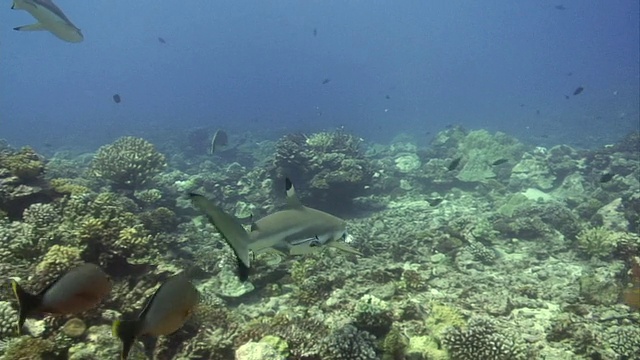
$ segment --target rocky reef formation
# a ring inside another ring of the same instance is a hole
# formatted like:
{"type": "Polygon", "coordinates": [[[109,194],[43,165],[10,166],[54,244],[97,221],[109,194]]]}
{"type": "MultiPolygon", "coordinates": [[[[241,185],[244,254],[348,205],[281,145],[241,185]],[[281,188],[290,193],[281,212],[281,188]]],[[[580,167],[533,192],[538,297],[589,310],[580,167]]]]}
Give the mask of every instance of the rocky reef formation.
{"type": "Polygon", "coordinates": [[[323,207],[331,207],[335,212],[337,208],[344,207],[348,208],[353,199],[366,193],[371,184],[373,172],[370,163],[365,157],[362,148],[362,140],[341,130],[330,132],[322,132],[309,135],[299,134],[286,135],[276,143],[276,151],[271,172],[272,177],[279,180],[287,176],[292,178],[296,183],[300,184],[300,190],[308,203],[323,207]]]}
{"type": "Polygon", "coordinates": [[[506,135],[453,127],[439,134],[427,149],[401,139],[388,146],[364,146],[359,139],[342,131],[287,136],[260,149],[264,167],[204,157],[183,168],[164,168],[165,159],[147,140],[126,137],[99,150],[86,173],[86,159],[47,161],[30,149],[14,150],[4,146],[0,152],[0,210],[0,270],[36,292],[78,262],[99,263],[114,280],[113,294],[96,309],[70,317],[37,317],[27,320],[23,337],[15,334],[16,304],[8,288],[0,291],[0,350],[4,359],[117,359],[119,344],[109,331],[113,319],[135,316],[162,281],[180,271],[188,271],[202,295],[201,304],[183,330],[155,342],[144,340],[146,355],[136,346],[131,359],[267,359],[306,360],[337,359],[432,360],[485,358],[490,359],[632,359],[640,350],[640,279],[638,194],[640,190],[637,134],[614,145],[589,151],[561,145],[547,149],[527,146],[506,135]],[[239,283],[234,274],[234,256],[214,229],[191,209],[184,194],[195,190],[218,200],[227,211],[246,221],[272,212],[284,196],[276,176],[294,176],[305,202],[323,204],[331,211],[350,201],[356,204],[347,217],[353,246],[366,255],[361,257],[328,249],[302,257],[282,258],[269,253],[256,256],[249,283],[239,283]],[[39,195],[17,201],[21,186],[36,188],[39,195]]]}
{"type": "Polygon", "coordinates": [[[0,144],[0,212],[13,219],[20,218],[24,210],[32,204],[45,203],[49,203],[61,195],[53,189],[50,183],[46,181],[44,177],[45,167],[44,159],[29,147],[25,147],[19,150],[14,150],[5,143],[0,144]]]}

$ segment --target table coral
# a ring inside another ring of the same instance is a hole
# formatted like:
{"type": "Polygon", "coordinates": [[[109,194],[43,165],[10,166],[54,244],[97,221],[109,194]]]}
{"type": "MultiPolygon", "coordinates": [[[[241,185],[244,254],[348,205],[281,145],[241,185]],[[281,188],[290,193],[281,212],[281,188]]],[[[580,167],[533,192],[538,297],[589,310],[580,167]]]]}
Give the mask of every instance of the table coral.
{"type": "Polygon", "coordinates": [[[15,153],[0,152],[0,168],[6,168],[15,176],[26,182],[35,180],[36,179],[43,175],[45,166],[42,157],[37,154],[31,147],[25,147],[15,153]]]}
{"type": "Polygon", "coordinates": [[[30,205],[36,203],[47,203],[52,201],[61,195],[51,189],[51,187],[44,178],[44,160],[30,148],[26,147],[19,151],[15,151],[9,148],[3,149],[0,153],[0,213],[4,213],[8,217],[15,220],[21,218],[24,210],[30,205]]]}

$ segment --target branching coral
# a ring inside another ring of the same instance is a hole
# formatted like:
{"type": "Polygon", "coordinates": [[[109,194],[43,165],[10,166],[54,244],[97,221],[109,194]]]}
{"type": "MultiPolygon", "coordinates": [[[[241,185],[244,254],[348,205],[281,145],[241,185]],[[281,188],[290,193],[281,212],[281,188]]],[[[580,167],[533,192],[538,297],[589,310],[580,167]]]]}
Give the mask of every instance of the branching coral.
{"type": "Polygon", "coordinates": [[[11,303],[4,301],[0,301],[0,338],[4,338],[14,334],[16,334],[16,324],[18,319],[18,315],[17,311],[12,308],[11,303]]]}
{"type": "Polygon", "coordinates": [[[54,205],[45,203],[36,203],[31,205],[23,212],[23,219],[26,224],[31,224],[36,232],[40,235],[42,235],[50,230],[57,225],[61,218],[59,211],[54,205]]]}
{"type": "Polygon", "coordinates": [[[55,178],[51,179],[50,183],[53,190],[61,194],[70,195],[81,195],[90,192],[90,189],[86,186],[77,183],[75,179],[61,178],[55,178]]]}
{"type": "Polygon", "coordinates": [[[165,207],[159,207],[159,208],[139,214],[140,220],[151,234],[157,234],[163,232],[169,233],[175,230],[178,224],[177,216],[173,211],[165,207]]]}
{"type": "Polygon", "coordinates": [[[3,261],[13,263],[26,259],[31,259],[41,255],[43,246],[39,241],[40,239],[34,230],[33,226],[24,222],[9,222],[5,220],[0,220],[0,253],[4,253],[3,261]]]}
{"type": "Polygon", "coordinates": [[[593,227],[582,230],[577,236],[577,241],[580,249],[588,255],[603,258],[611,256],[611,255],[618,245],[619,238],[618,234],[603,227],[593,227]]]}
{"type": "Polygon", "coordinates": [[[57,245],[53,245],[38,264],[36,267],[36,272],[42,284],[46,285],[60,276],[73,266],[81,262],[81,249],[73,247],[57,245]]]}
{"type": "Polygon", "coordinates": [[[133,226],[123,228],[120,232],[114,244],[114,246],[123,252],[123,254],[129,255],[141,252],[148,245],[152,238],[147,232],[142,224],[138,224],[133,226]]]}
{"type": "Polygon", "coordinates": [[[134,192],[134,197],[138,200],[143,203],[147,206],[153,205],[160,201],[162,197],[162,192],[157,189],[147,189],[143,190],[134,192]]]}
{"type": "Polygon", "coordinates": [[[3,359],[8,360],[43,359],[50,357],[53,358],[54,354],[53,353],[55,346],[53,342],[49,340],[27,336],[23,336],[9,342],[6,349],[3,359]]]}
{"type": "Polygon", "coordinates": [[[166,166],[165,156],[157,152],[153,145],[147,141],[141,138],[131,137],[122,137],[112,144],[103,146],[97,152],[92,162],[90,170],[90,174],[97,178],[109,181],[115,188],[130,189],[137,189],[149,183],[155,175],[159,174],[166,166]]]}
{"type": "Polygon", "coordinates": [[[136,205],[130,199],[111,193],[103,193],[96,195],[91,194],[69,197],[62,207],[64,218],[61,228],[68,234],[66,243],[80,246],[85,249],[82,256],[85,261],[95,262],[104,265],[112,260],[121,261],[131,259],[146,260],[154,253],[149,250],[154,250],[150,245],[153,238],[145,228],[138,216],[131,211],[136,211],[136,205]]]}

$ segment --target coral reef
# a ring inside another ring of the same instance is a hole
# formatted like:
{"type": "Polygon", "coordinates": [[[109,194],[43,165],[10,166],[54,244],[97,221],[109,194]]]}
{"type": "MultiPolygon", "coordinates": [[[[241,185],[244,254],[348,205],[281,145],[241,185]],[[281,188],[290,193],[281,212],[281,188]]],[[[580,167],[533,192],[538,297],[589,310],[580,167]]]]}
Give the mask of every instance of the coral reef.
{"type": "Polygon", "coordinates": [[[611,256],[613,252],[617,247],[620,239],[620,235],[603,227],[590,227],[582,230],[577,236],[577,241],[580,248],[583,251],[588,255],[603,258],[611,256]]]}
{"type": "Polygon", "coordinates": [[[373,172],[361,149],[362,140],[341,130],[331,132],[321,132],[306,136],[301,134],[287,135],[277,142],[272,174],[275,179],[281,179],[288,175],[298,184],[302,194],[306,195],[310,204],[330,205],[334,208],[343,206],[350,207],[348,202],[365,192],[365,187],[370,183],[373,172]]]}
{"type": "Polygon", "coordinates": [[[500,331],[496,327],[493,323],[485,319],[471,319],[465,328],[455,327],[449,330],[443,337],[443,344],[449,353],[452,359],[461,360],[470,360],[480,358],[490,360],[506,360],[529,359],[528,351],[522,341],[512,334],[506,334],[500,331]]]}
{"type": "Polygon", "coordinates": [[[42,176],[45,168],[43,159],[30,147],[25,147],[14,153],[0,152],[0,168],[5,168],[14,176],[18,177],[23,182],[27,182],[35,180],[42,176]]]}
{"type": "Polygon", "coordinates": [[[159,174],[166,166],[165,156],[158,152],[152,144],[141,138],[127,136],[117,139],[114,143],[103,146],[97,151],[91,164],[89,171],[92,176],[109,182],[115,189],[126,189],[135,190],[149,184],[155,175],[159,174]]]}
{"type": "Polygon", "coordinates": [[[0,213],[3,213],[13,219],[19,219],[26,208],[35,203],[49,203],[61,195],[54,191],[49,184],[44,178],[45,167],[43,158],[32,149],[28,147],[15,151],[8,146],[0,151],[0,213]]]}
{"type": "Polygon", "coordinates": [[[16,326],[18,318],[18,314],[16,310],[14,310],[9,302],[4,301],[0,301],[0,338],[4,339],[5,338],[16,333],[16,326]]]}
{"type": "Polygon", "coordinates": [[[335,330],[326,338],[321,346],[322,359],[331,360],[375,360],[380,358],[376,355],[375,341],[375,337],[365,331],[362,331],[351,325],[346,325],[335,330]]]}
{"type": "Polygon", "coordinates": [[[134,318],[162,282],[175,273],[186,271],[200,292],[202,301],[191,320],[177,333],[155,340],[143,338],[130,358],[227,360],[233,358],[269,357],[288,360],[373,359],[395,360],[414,359],[632,359],[639,351],[640,298],[639,173],[637,136],[595,150],[576,150],[564,144],[547,148],[524,145],[506,134],[452,127],[440,132],[428,146],[410,136],[398,136],[390,145],[370,144],[342,131],[287,135],[275,142],[238,134],[239,139],[253,139],[212,158],[194,147],[189,155],[163,141],[162,150],[173,155],[167,172],[164,157],[146,140],[125,137],[100,149],[95,157],[60,153],[50,162],[28,149],[15,151],[0,142],[0,271],[33,291],[41,289],[78,262],[98,263],[114,280],[112,294],[93,310],[64,317],[37,315],[24,325],[30,336],[18,336],[15,331],[17,305],[9,287],[0,289],[0,355],[4,358],[117,359],[120,345],[108,326],[115,318],[134,318]],[[291,175],[306,203],[338,212],[348,223],[353,243],[365,256],[350,256],[330,248],[297,258],[262,253],[253,259],[250,281],[241,284],[235,275],[236,257],[212,226],[198,217],[184,194],[197,191],[210,196],[248,228],[252,218],[264,216],[280,206],[283,191],[280,176],[291,175]]]}

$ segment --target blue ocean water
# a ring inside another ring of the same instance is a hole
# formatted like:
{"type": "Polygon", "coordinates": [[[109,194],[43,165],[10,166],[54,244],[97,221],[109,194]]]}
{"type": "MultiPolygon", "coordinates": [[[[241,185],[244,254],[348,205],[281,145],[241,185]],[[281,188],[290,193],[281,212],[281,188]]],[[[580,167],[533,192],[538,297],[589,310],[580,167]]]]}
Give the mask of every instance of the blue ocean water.
{"type": "Polygon", "coordinates": [[[7,1],[0,8],[0,136],[14,145],[77,147],[92,150],[125,134],[152,138],[201,126],[226,129],[230,133],[250,131],[276,137],[292,131],[310,132],[341,127],[368,140],[385,142],[404,132],[424,142],[449,124],[507,132],[522,140],[544,144],[566,143],[586,147],[612,142],[639,126],[639,2],[632,0],[608,1],[381,1],[265,1],[199,0],[79,1],[59,0],[55,2],[84,34],[85,40],[77,44],[67,43],[46,32],[17,32],[11,28],[36,21],[26,12],[11,10],[7,1]],[[114,93],[122,96],[119,105],[112,100],[114,93]],[[580,86],[585,90],[577,96],[571,94],[580,86]]]}

